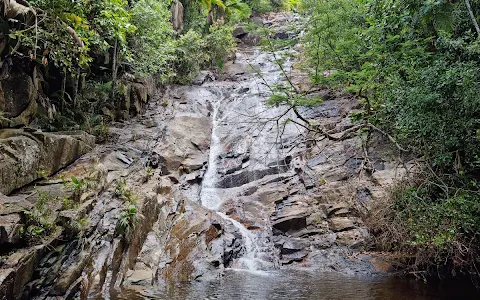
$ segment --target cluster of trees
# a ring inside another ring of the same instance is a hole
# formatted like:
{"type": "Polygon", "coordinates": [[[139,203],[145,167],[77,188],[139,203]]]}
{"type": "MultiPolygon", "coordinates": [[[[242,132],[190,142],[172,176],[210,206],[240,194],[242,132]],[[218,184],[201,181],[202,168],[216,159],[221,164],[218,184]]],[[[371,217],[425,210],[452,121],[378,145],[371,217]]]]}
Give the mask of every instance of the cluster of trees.
{"type": "Polygon", "coordinates": [[[267,0],[158,0],[1,0],[0,5],[0,67],[5,76],[19,70],[35,78],[41,78],[42,95],[56,108],[55,116],[39,123],[47,129],[56,130],[63,128],[86,128],[81,124],[90,122],[99,123],[104,105],[121,93],[123,78],[152,78],[161,83],[186,83],[192,80],[202,68],[221,67],[223,63],[234,50],[236,45],[232,37],[233,25],[251,16],[253,8],[260,3],[272,3],[267,0]],[[174,18],[182,24],[174,29],[172,22],[174,18]],[[89,98],[92,94],[97,98],[95,104],[89,98]]]}
{"type": "Polygon", "coordinates": [[[393,201],[379,221],[375,232],[386,249],[405,252],[408,265],[427,274],[440,269],[462,271],[479,275],[476,265],[480,262],[480,191],[479,187],[480,169],[480,32],[478,24],[480,2],[440,0],[436,1],[398,0],[302,0],[310,19],[304,40],[309,69],[314,82],[320,85],[339,87],[358,95],[364,104],[363,112],[353,116],[388,132],[401,147],[416,155],[420,166],[414,180],[398,187],[392,194],[393,201]]]}

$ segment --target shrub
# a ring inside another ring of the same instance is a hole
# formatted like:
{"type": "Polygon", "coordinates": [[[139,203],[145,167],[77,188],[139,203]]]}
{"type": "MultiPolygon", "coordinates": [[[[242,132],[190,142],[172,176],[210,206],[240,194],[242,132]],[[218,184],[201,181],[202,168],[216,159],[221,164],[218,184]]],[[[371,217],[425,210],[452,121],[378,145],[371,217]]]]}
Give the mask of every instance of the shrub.
{"type": "Polygon", "coordinates": [[[222,21],[216,21],[209,29],[209,33],[206,37],[206,50],[210,55],[211,63],[221,70],[223,66],[228,57],[234,53],[236,49],[236,44],[233,38],[233,33],[234,27],[225,25],[222,21]]]}
{"type": "MultiPolygon", "coordinates": [[[[420,274],[424,277],[438,274],[442,276],[453,277],[458,272],[475,276],[479,275],[475,267],[480,261],[480,238],[476,235],[480,228],[480,191],[475,181],[465,182],[459,185],[464,187],[469,186],[470,190],[460,188],[450,187],[444,184],[455,184],[455,182],[443,182],[433,177],[428,179],[424,178],[415,182],[399,184],[391,191],[391,199],[386,203],[379,203],[367,221],[376,237],[376,243],[385,251],[397,251],[403,254],[406,271],[420,274]],[[437,273],[438,268],[445,270],[442,274],[437,273]]],[[[466,178],[452,178],[453,181],[465,181],[466,178]]]]}
{"type": "Polygon", "coordinates": [[[207,60],[208,62],[210,58],[206,50],[206,43],[202,38],[201,34],[193,30],[190,30],[182,35],[176,42],[175,53],[175,57],[172,63],[173,71],[174,69],[173,81],[180,83],[190,83],[198,75],[202,67],[207,60]]]}

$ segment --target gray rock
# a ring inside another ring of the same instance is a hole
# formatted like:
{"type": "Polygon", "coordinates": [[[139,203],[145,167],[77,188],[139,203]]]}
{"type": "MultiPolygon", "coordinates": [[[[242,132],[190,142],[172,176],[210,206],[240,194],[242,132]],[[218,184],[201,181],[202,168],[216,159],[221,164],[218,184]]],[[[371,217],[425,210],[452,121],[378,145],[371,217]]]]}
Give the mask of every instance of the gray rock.
{"type": "Polygon", "coordinates": [[[184,9],[183,5],[180,0],[179,2],[178,0],[171,4],[172,5],[170,11],[171,9],[171,20],[173,27],[174,31],[181,32],[183,29],[183,19],[184,9]]]}
{"type": "Polygon", "coordinates": [[[305,249],[303,248],[309,247],[309,243],[307,240],[296,238],[288,238],[283,244],[281,248],[281,254],[289,254],[305,249]]]}
{"type": "Polygon", "coordinates": [[[312,243],[313,246],[318,249],[326,249],[331,248],[334,244],[337,238],[337,234],[335,233],[327,233],[329,234],[325,234],[317,236],[316,236],[312,243]]]}
{"type": "Polygon", "coordinates": [[[256,17],[252,17],[248,20],[251,20],[249,21],[255,24],[255,25],[262,26],[264,25],[264,21],[263,18],[255,16],[256,17]]]}
{"type": "Polygon", "coordinates": [[[18,116],[27,109],[31,102],[36,101],[37,97],[37,91],[34,85],[33,80],[30,76],[22,72],[12,72],[12,74],[5,79],[0,80],[0,110],[4,112],[6,118],[13,118],[18,116]]]}
{"type": "Polygon", "coordinates": [[[48,133],[38,132],[28,133],[22,130],[0,130],[0,153],[5,154],[3,160],[0,160],[0,193],[9,194],[14,190],[28,184],[44,175],[50,175],[62,168],[70,164],[78,158],[92,149],[94,145],[95,138],[83,132],[48,133]]]}
{"type": "Polygon", "coordinates": [[[296,215],[282,218],[272,222],[272,227],[279,230],[283,232],[289,232],[298,231],[306,227],[306,220],[307,214],[302,214],[304,215],[296,215]]]}
{"type": "Polygon", "coordinates": [[[281,255],[281,261],[282,265],[286,265],[290,264],[294,262],[301,262],[306,256],[307,258],[308,252],[306,251],[298,251],[293,253],[281,255]]]}
{"type": "Polygon", "coordinates": [[[233,33],[233,37],[238,38],[240,39],[244,37],[248,34],[245,30],[245,26],[243,24],[239,24],[234,30],[233,33]]]}

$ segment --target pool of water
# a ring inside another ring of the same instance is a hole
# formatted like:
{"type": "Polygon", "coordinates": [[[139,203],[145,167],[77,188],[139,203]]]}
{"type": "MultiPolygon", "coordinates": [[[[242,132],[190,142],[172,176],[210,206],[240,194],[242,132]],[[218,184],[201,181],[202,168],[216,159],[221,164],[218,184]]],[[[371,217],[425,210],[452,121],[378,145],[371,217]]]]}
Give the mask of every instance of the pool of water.
{"type": "Polygon", "coordinates": [[[320,300],[333,300],[337,299],[362,300],[374,299],[379,300],[417,300],[480,299],[480,293],[468,282],[429,283],[399,278],[366,278],[332,274],[319,273],[307,271],[295,271],[284,270],[266,273],[255,273],[243,271],[228,271],[224,277],[213,282],[206,283],[198,282],[182,285],[159,287],[149,289],[142,287],[133,287],[128,290],[124,290],[115,295],[113,299],[135,300],[140,299],[185,300],[183,299],[202,300],[218,299],[233,300],[282,299],[289,300],[311,299],[320,300]]]}

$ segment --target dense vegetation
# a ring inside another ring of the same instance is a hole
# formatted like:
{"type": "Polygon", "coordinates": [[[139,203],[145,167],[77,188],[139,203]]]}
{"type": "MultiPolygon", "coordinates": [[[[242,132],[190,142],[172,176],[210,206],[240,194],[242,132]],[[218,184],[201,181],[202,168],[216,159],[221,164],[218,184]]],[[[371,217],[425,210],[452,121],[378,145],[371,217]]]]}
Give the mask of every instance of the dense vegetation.
{"type": "Polygon", "coordinates": [[[144,82],[142,78],[153,78],[157,84],[170,83],[187,83],[194,79],[202,68],[220,68],[237,47],[231,35],[235,24],[251,16],[253,10],[269,9],[273,7],[269,0],[193,0],[183,1],[183,26],[174,29],[172,25],[172,6],[178,2],[174,0],[42,0],[19,1],[5,0],[1,10],[0,61],[3,79],[8,73],[21,71],[35,78],[41,96],[38,114],[39,126],[48,130],[81,128],[96,134],[102,140],[107,136],[105,122],[117,117],[114,112],[122,105],[120,100],[127,91],[128,82],[144,82]]]}
{"type": "Polygon", "coordinates": [[[416,156],[415,178],[398,186],[392,193],[392,202],[383,209],[380,215],[375,215],[374,230],[381,247],[404,253],[405,262],[415,274],[426,275],[431,274],[454,275],[455,270],[479,276],[477,264],[480,263],[480,192],[478,180],[480,175],[480,82],[480,30],[478,25],[479,1],[360,0],[303,0],[310,21],[304,41],[308,66],[315,84],[339,87],[356,94],[365,103],[363,112],[351,117],[383,129],[403,148],[416,156]]]}

